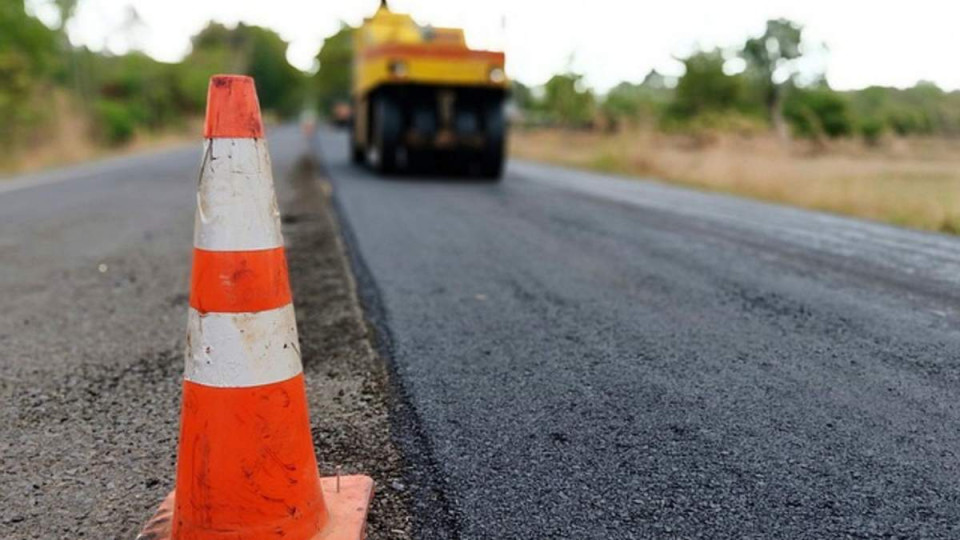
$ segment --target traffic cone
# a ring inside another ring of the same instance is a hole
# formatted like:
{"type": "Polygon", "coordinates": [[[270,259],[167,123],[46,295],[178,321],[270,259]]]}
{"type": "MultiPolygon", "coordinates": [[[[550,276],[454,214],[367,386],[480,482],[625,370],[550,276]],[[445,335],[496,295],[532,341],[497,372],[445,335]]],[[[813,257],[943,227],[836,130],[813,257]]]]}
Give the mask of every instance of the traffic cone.
{"type": "Polygon", "coordinates": [[[205,148],[198,191],[176,487],[137,538],[143,540],[356,540],[363,539],[367,509],[373,492],[373,481],[365,476],[319,478],[312,440],[296,324],[271,170],[254,83],[250,77],[223,75],[210,79],[205,130],[205,148]]]}

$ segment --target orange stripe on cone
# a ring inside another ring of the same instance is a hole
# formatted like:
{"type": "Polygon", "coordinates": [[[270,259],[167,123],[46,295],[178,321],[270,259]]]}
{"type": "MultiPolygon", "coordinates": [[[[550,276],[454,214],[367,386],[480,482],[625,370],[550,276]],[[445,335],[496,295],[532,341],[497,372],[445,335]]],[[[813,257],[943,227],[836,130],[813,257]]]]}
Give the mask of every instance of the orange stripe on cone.
{"type": "Polygon", "coordinates": [[[209,251],[195,248],[191,279],[190,306],[202,313],[213,312],[230,313],[255,312],[279,308],[291,302],[291,295],[284,249],[280,248],[251,251],[209,251]]]}
{"type": "Polygon", "coordinates": [[[245,388],[215,388],[184,381],[180,452],[177,468],[177,486],[173,535],[179,540],[202,540],[226,530],[231,531],[231,540],[257,540],[263,538],[310,538],[328,522],[313,449],[305,397],[303,376],[299,375],[281,383],[245,388]]]}
{"type": "Polygon", "coordinates": [[[216,167],[201,168],[190,301],[176,487],[138,536],[138,540],[362,540],[374,482],[364,475],[321,479],[317,471],[288,274],[273,189],[265,143],[238,140],[262,137],[262,123],[252,78],[237,76],[215,76],[210,83],[205,134],[208,140],[209,156],[220,156],[216,167]]]}
{"type": "Polygon", "coordinates": [[[217,75],[211,78],[208,94],[204,134],[204,138],[263,138],[263,126],[254,81],[251,77],[235,75],[217,75]]]}

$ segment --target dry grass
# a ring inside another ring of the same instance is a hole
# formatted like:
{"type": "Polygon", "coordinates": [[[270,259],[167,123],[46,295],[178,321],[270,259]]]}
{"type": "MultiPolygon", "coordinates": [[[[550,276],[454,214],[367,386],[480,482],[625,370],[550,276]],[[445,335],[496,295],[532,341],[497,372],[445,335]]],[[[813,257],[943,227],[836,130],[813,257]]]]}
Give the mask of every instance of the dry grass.
{"type": "Polygon", "coordinates": [[[514,156],[600,171],[655,178],[704,189],[726,192],[780,203],[867,218],[921,229],[960,233],[960,141],[932,140],[889,140],[877,147],[867,147],[860,142],[848,141],[823,145],[795,142],[787,146],[771,136],[752,136],[716,135],[696,137],[669,135],[653,131],[636,131],[613,134],[551,130],[517,131],[512,134],[511,149],[514,156]]]}

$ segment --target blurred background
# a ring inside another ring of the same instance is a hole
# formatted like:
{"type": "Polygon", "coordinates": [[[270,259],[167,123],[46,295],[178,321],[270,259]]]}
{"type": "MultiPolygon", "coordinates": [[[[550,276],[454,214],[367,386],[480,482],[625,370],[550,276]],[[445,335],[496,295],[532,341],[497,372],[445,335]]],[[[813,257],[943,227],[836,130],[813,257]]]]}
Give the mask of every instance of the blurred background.
{"type": "MultiPolygon", "coordinates": [[[[512,90],[509,106],[512,156],[667,181],[950,233],[960,233],[960,72],[954,68],[957,48],[952,32],[960,7],[945,2],[877,3],[873,2],[681,1],[655,5],[601,0],[588,3],[486,1],[394,0],[391,9],[411,13],[421,24],[464,27],[470,46],[505,51],[512,90]]],[[[254,75],[262,105],[270,121],[281,122],[314,112],[326,118],[349,102],[352,29],[377,8],[378,0],[350,2],[131,0],[0,0],[0,172],[8,173],[70,163],[108,154],[196,139],[204,108],[209,75],[225,71],[254,75]]]]}

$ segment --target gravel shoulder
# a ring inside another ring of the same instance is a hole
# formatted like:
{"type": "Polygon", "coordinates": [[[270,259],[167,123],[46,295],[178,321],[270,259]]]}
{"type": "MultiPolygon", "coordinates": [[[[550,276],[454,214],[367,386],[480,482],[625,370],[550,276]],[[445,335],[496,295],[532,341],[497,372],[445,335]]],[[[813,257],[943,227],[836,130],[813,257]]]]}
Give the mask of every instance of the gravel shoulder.
{"type": "Polygon", "coordinates": [[[344,474],[361,473],[372,476],[377,484],[367,530],[369,540],[409,538],[412,534],[404,458],[391,437],[390,395],[387,370],[371,343],[372,336],[364,320],[330,200],[330,184],[319,176],[320,170],[312,160],[303,158],[294,165],[288,194],[280,193],[284,209],[284,229],[310,404],[314,439],[322,474],[333,475],[339,465],[344,474]]]}

